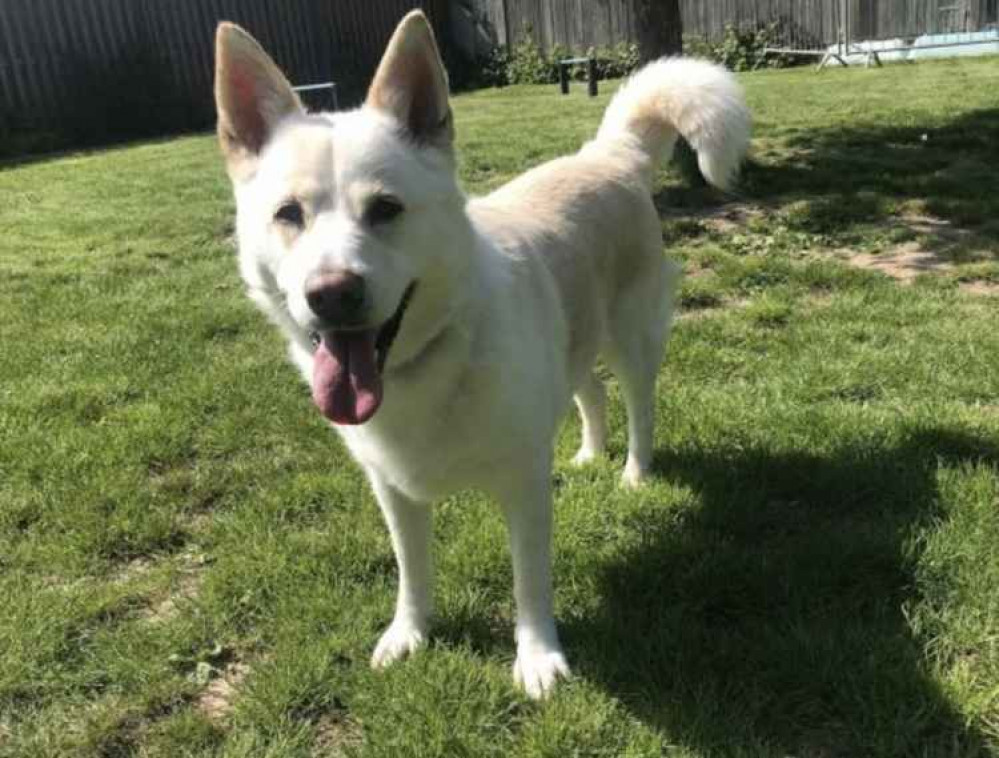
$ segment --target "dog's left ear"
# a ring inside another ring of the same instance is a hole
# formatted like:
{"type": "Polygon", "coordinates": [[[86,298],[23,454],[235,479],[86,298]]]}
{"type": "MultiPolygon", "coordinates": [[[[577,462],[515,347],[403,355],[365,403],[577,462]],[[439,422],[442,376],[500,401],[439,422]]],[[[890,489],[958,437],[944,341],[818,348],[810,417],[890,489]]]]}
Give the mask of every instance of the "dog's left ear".
{"type": "Polygon", "coordinates": [[[452,118],[448,98],[448,81],[431,26],[422,11],[413,11],[403,18],[394,32],[377,70],[367,95],[366,106],[388,113],[398,119],[416,140],[446,148],[451,146],[454,135],[452,118]]]}
{"type": "Polygon", "coordinates": [[[235,181],[245,178],[253,172],[257,157],[282,119],[289,115],[303,110],[300,100],[283,74],[254,38],[237,25],[223,21],[217,28],[216,41],[215,96],[218,115],[218,136],[230,175],[235,181]]]}

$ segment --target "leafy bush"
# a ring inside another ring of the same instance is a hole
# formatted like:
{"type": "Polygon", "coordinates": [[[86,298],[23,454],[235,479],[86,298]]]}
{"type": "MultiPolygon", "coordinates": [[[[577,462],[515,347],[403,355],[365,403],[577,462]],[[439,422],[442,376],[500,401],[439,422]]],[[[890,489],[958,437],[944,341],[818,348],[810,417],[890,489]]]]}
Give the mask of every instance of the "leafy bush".
{"type": "Polygon", "coordinates": [[[630,74],[637,69],[640,63],[639,49],[637,43],[627,42],[621,42],[614,45],[596,48],[594,52],[597,64],[597,70],[599,78],[622,78],[630,74]]]}
{"type": "Polygon", "coordinates": [[[790,56],[777,54],[766,55],[765,50],[768,46],[777,46],[786,36],[785,24],[780,20],[752,27],[738,28],[732,25],[726,25],[722,39],[716,42],[712,42],[702,37],[690,36],[683,39],[684,53],[691,56],[709,59],[721,64],[733,71],[745,71],[760,67],[777,68],[790,66],[803,61],[794,58],[790,56]]]}
{"type": "MultiPolygon", "coordinates": [[[[553,84],[559,81],[558,62],[563,59],[577,57],[594,57],[599,79],[620,78],[628,75],[638,67],[640,59],[637,44],[624,42],[613,45],[591,48],[581,55],[562,45],[555,45],[546,53],[534,39],[530,28],[526,26],[523,33],[506,58],[506,80],[512,84],[553,84]]],[[[574,64],[569,71],[572,79],[583,80],[588,76],[586,64],[574,64]]]]}
{"type": "MultiPolygon", "coordinates": [[[[516,43],[511,47],[507,67],[507,79],[512,84],[550,84],[558,81],[558,73],[557,60],[545,54],[533,37],[530,28],[525,28],[524,32],[516,43]]],[[[553,52],[559,55],[563,54],[556,48],[553,52]]]]}
{"type": "Polygon", "coordinates": [[[505,47],[498,46],[484,59],[481,65],[481,80],[484,86],[504,86],[509,83],[509,73],[510,55],[505,47]]]}
{"type": "Polygon", "coordinates": [[[509,73],[510,55],[505,47],[501,46],[494,47],[487,55],[477,57],[473,59],[455,50],[453,46],[443,48],[444,61],[448,74],[451,92],[459,92],[486,87],[502,87],[510,84],[509,73]]]}

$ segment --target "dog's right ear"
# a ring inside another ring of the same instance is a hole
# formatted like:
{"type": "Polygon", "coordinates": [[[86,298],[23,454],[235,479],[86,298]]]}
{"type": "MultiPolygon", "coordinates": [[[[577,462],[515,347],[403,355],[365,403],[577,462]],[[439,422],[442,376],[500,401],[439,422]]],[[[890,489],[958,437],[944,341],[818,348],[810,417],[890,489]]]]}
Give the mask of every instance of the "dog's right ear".
{"type": "Polygon", "coordinates": [[[218,118],[218,135],[229,173],[234,180],[246,179],[254,170],[257,157],[270,138],[278,123],[287,116],[303,110],[300,100],[283,74],[255,39],[237,25],[227,22],[218,25],[216,36],[215,96],[218,118]]]}

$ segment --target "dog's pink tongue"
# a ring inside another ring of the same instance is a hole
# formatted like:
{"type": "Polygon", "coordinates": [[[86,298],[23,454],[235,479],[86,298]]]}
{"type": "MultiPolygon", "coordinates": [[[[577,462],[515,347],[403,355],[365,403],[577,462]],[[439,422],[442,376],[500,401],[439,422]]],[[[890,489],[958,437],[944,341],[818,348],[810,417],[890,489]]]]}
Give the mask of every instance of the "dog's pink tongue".
{"type": "Polygon", "coordinates": [[[314,356],[313,383],[313,398],[321,413],[328,419],[337,424],[361,425],[373,416],[382,401],[382,384],[376,364],[376,330],[333,332],[324,337],[314,356]]]}

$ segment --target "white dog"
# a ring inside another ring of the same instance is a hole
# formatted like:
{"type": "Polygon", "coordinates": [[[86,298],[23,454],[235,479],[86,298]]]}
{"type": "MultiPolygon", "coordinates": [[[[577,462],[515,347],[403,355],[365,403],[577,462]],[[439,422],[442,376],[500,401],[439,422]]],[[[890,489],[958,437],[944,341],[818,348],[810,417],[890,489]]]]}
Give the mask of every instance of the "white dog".
{"type": "Polygon", "coordinates": [[[430,26],[420,11],[405,16],[389,43],[362,108],[342,113],[308,115],[279,69],[249,35],[230,23],[218,27],[215,89],[219,136],[237,201],[240,267],[251,297],[284,332],[319,409],[332,423],[369,479],[391,533],[400,573],[396,614],[375,648],[372,664],[380,668],[418,649],[426,640],[432,603],[430,502],[471,486],[497,499],[509,526],[517,610],[515,680],[533,697],[543,696],[568,670],[553,619],[551,569],[553,439],[573,396],[582,416],[583,440],[575,461],[583,464],[603,452],[606,436],[604,387],[592,371],[599,355],[617,376],[628,411],[628,453],[623,482],[635,486],[648,476],[651,461],[656,378],[669,328],[678,271],[663,255],[660,221],[650,195],[656,169],[671,153],[679,132],[696,148],[702,174],[722,188],[734,177],[748,144],[750,119],[739,85],[723,69],[702,61],[675,59],[653,62],[631,78],[614,97],[595,138],[576,154],[537,167],[484,198],[468,199],[457,184],[447,79],[430,26]]]}

